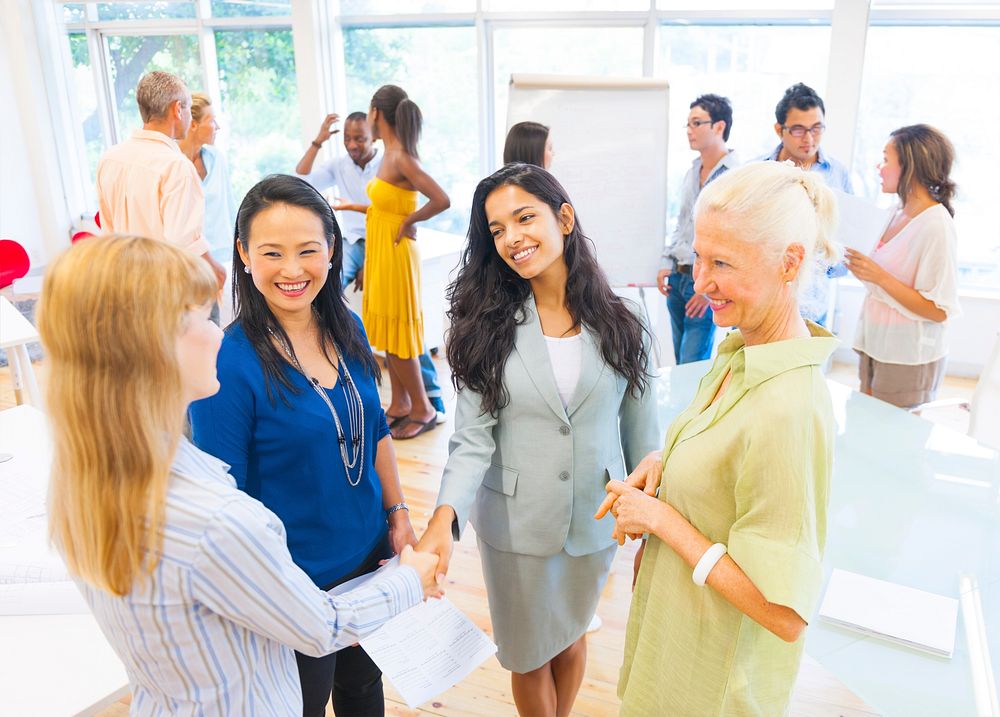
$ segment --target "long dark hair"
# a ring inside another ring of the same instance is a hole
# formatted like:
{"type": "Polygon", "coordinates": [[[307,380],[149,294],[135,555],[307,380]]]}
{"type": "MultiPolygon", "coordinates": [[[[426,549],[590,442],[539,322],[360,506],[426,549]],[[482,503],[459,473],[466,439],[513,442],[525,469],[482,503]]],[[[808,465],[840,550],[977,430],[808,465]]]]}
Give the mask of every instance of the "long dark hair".
{"type": "Polygon", "coordinates": [[[271,338],[271,331],[282,340],[295,355],[290,339],[253,282],[252,276],[244,270],[244,264],[236,247],[236,240],[241,244],[245,253],[249,253],[249,241],[252,222],[261,211],[278,204],[300,207],[311,211],[321,219],[327,246],[333,248],[332,268],[312,305],[317,317],[324,354],[333,363],[329,350],[333,344],[339,346],[344,355],[356,358],[377,382],[382,376],[368,344],[344,300],[341,281],[343,254],[341,231],[329,204],[312,185],[297,177],[275,174],[262,179],[245,196],[238,211],[235,235],[233,265],[233,302],[235,317],[227,332],[237,323],[241,326],[261,362],[265,375],[267,396],[274,403],[277,393],[287,405],[282,389],[298,393],[285,371],[287,360],[276,348],[271,338]]]}
{"type": "Polygon", "coordinates": [[[523,121],[512,126],[507,135],[503,152],[503,163],[523,162],[543,167],[545,146],[551,129],[547,126],[533,121],[523,121]]]}
{"type": "Polygon", "coordinates": [[[413,157],[419,159],[417,146],[419,141],[422,129],[422,114],[416,103],[411,100],[403,89],[394,85],[383,85],[373,95],[370,106],[378,110],[396,134],[406,152],[413,157]]]}
{"type": "MultiPolygon", "coordinates": [[[[498,255],[485,213],[485,200],[495,189],[510,185],[518,186],[549,206],[557,217],[563,204],[571,204],[565,190],[550,173],[538,166],[514,162],[479,182],[474,194],[467,242],[457,278],[448,288],[450,329],[447,345],[447,355],[456,389],[467,387],[482,394],[482,410],[496,416],[509,402],[510,396],[502,381],[505,364],[514,346],[516,327],[527,319],[521,308],[531,292],[529,283],[517,275],[498,255]]],[[[649,386],[647,330],[622,298],[613,292],[577,217],[571,232],[564,240],[564,259],[568,269],[566,297],[569,310],[576,324],[584,326],[597,336],[603,360],[628,382],[627,390],[637,396],[649,386]]]]}
{"type": "Polygon", "coordinates": [[[939,130],[924,123],[900,128],[892,132],[891,136],[899,161],[901,172],[897,187],[897,194],[904,205],[915,183],[923,185],[934,200],[942,204],[953,217],[955,212],[951,202],[957,187],[950,177],[954,156],[953,143],[939,130]]]}

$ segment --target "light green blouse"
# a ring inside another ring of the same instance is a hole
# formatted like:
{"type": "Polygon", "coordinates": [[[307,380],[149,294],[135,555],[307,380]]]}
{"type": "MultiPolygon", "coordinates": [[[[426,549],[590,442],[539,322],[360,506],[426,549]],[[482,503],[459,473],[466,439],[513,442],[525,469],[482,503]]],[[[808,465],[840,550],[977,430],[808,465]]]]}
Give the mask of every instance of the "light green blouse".
{"type": "MultiPolygon", "coordinates": [[[[671,424],[666,437],[660,498],[670,503],[711,541],[727,544],[729,554],[770,602],[791,607],[805,620],[810,620],[819,595],[835,428],[831,400],[820,367],[839,342],[822,328],[810,322],[811,337],[746,347],[738,331],[723,340],[712,368],[702,380],[692,404],[671,424]],[[710,405],[728,370],[733,373],[725,393],[715,405],[710,405]]],[[[647,716],[780,715],[786,712],[801,657],[804,637],[789,645],[736,609],[711,587],[698,587],[691,580],[692,569],[669,547],[653,535],[646,546],[630,610],[619,688],[623,715],[647,716]]]]}

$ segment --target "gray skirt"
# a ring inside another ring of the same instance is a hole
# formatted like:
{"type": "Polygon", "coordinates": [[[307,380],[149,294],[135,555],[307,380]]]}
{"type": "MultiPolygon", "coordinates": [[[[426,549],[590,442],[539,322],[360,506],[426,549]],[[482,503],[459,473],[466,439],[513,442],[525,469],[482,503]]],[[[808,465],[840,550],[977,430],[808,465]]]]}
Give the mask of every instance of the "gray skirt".
{"type": "Polygon", "coordinates": [[[498,647],[498,660],[505,669],[519,673],[526,673],[539,668],[572,644],[584,634],[594,614],[616,552],[617,544],[585,556],[571,556],[564,550],[552,556],[540,557],[499,551],[479,538],[478,543],[483,569],[495,641],[498,647]]]}
{"type": "Polygon", "coordinates": [[[911,408],[934,400],[939,385],[944,374],[946,359],[942,358],[931,363],[912,365],[886,363],[876,360],[864,353],[855,349],[859,356],[859,375],[861,392],[870,394],[874,397],[902,408],[911,408]]]}

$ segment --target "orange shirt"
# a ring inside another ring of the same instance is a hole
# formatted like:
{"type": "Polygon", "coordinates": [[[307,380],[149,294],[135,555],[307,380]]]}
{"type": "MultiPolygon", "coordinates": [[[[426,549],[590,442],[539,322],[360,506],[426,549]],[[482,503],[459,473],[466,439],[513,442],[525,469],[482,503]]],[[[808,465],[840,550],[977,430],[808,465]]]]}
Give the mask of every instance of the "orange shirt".
{"type": "Polygon", "coordinates": [[[135,131],[129,139],[110,149],[102,156],[97,169],[97,193],[103,231],[146,237],[166,241],[199,256],[208,252],[209,246],[203,235],[205,203],[201,183],[193,163],[182,153],[174,140],[160,132],[140,129],[135,131]]]}

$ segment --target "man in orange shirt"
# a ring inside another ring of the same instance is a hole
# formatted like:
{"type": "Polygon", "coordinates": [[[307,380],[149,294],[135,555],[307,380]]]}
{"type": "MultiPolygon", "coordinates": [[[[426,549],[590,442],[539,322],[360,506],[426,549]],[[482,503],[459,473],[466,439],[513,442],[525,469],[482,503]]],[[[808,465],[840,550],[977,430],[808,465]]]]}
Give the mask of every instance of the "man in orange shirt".
{"type": "Polygon", "coordinates": [[[130,138],[110,149],[102,156],[97,169],[97,191],[102,227],[108,232],[141,236],[166,241],[205,259],[213,269],[221,288],[225,281],[225,269],[210,255],[208,243],[203,237],[204,199],[201,183],[194,165],[180,150],[176,141],[184,137],[191,123],[191,95],[183,81],[167,72],[153,71],[141,77],[136,90],[136,98],[144,128],[134,131],[130,138]]]}

